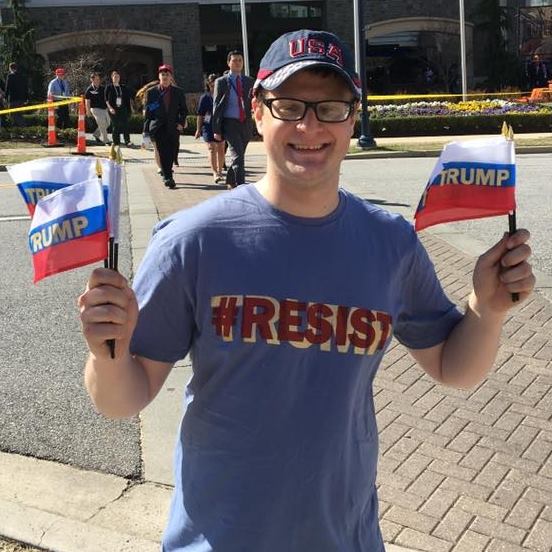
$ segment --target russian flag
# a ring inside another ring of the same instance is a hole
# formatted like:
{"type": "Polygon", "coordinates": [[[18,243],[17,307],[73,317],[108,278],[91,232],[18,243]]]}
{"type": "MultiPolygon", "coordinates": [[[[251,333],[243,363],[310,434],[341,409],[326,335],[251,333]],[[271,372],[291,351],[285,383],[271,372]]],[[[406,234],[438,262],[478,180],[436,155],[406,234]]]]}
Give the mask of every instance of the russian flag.
{"type": "Polygon", "coordinates": [[[58,190],[76,183],[97,178],[97,164],[100,163],[102,171],[101,179],[106,197],[106,206],[108,202],[109,191],[116,176],[114,169],[116,165],[113,161],[103,158],[54,157],[34,160],[9,166],[7,170],[10,176],[18,188],[27,206],[29,212],[32,217],[37,202],[42,198],[58,190]]]}
{"type": "Polygon", "coordinates": [[[415,227],[416,231],[441,223],[507,214],[516,209],[515,192],[516,175],[515,158],[515,150],[513,141],[501,136],[496,138],[472,140],[461,142],[451,142],[445,146],[432,172],[416,211],[415,216],[415,227]]]}
{"type": "Polygon", "coordinates": [[[35,208],[29,233],[29,247],[32,254],[35,283],[48,276],[99,261],[106,258],[108,254],[108,225],[102,186],[96,178],[57,190],[39,200],[35,208]]]}

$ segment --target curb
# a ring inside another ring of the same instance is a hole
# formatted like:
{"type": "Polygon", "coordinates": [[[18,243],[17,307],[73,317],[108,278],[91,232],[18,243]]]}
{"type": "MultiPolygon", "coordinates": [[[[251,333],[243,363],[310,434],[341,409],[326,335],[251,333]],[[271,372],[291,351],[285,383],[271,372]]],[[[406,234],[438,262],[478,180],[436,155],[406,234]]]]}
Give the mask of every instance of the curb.
{"type": "MultiPolygon", "coordinates": [[[[439,150],[401,151],[390,150],[386,151],[369,151],[354,153],[350,153],[345,156],[345,160],[358,159],[367,159],[406,158],[439,157],[442,149],[439,150]]],[[[541,154],[552,153],[552,146],[516,146],[516,154],[541,154]]]]}
{"type": "MultiPolygon", "coordinates": [[[[442,149],[437,150],[422,150],[418,151],[400,150],[386,150],[388,151],[371,150],[355,153],[350,153],[345,156],[344,160],[359,159],[369,159],[416,158],[439,157],[442,149]]],[[[552,146],[516,146],[516,154],[541,154],[552,153],[552,146]]],[[[7,165],[0,165],[0,172],[7,172],[7,165]]]]}

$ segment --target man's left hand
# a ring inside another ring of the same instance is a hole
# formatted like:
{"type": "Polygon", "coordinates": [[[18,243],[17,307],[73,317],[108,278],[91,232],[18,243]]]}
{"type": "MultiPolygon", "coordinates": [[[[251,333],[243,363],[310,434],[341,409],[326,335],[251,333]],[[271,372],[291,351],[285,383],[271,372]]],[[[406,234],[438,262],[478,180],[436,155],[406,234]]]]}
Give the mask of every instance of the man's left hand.
{"type": "Polygon", "coordinates": [[[528,260],[531,254],[531,249],[527,243],[530,237],[529,231],[525,229],[519,229],[511,236],[505,235],[500,241],[479,257],[474,270],[473,278],[474,292],[476,299],[477,305],[473,305],[480,314],[484,311],[495,314],[504,314],[510,309],[526,299],[533,291],[536,280],[528,260]],[[512,293],[519,293],[519,302],[512,302],[512,293]]]}

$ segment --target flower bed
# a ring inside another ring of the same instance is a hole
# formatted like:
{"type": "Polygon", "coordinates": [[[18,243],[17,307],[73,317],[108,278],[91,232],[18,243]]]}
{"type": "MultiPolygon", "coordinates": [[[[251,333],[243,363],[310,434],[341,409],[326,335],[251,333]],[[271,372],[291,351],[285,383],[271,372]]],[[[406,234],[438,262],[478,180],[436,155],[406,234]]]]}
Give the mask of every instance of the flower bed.
{"type": "Polygon", "coordinates": [[[370,116],[379,119],[430,116],[454,116],[458,117],[472,115],[501,115],[513,113],[524,113],[547,114],[552,113],[552,109],[549,105],[521,103],[497,99],[491,100],[475,100],[457,103],[442,101],[425,102],[425,101],[400,104],[373,105],[369,107],[370,116]]]}

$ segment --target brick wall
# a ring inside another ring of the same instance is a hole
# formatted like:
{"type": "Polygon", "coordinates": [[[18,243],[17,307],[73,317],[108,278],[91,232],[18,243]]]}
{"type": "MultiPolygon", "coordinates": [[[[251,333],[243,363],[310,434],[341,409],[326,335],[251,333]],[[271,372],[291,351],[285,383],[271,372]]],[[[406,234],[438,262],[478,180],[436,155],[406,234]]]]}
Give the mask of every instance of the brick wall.
{"type": "Polygon", "coordinates": [[[102,29],[117,29],[143,31],[165,35],[172,37],[175,73],[178,81],[185,91],[196,91],[202,89],[202,67],[199,10],[198,4],[164,4],[156,6],[108,6],[66,7],[62,9],[34,8],[28,12],[36,26],[36,40],[64,33],[102,29]]]}

